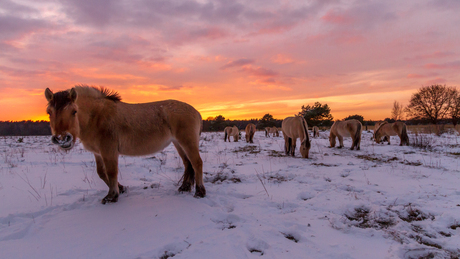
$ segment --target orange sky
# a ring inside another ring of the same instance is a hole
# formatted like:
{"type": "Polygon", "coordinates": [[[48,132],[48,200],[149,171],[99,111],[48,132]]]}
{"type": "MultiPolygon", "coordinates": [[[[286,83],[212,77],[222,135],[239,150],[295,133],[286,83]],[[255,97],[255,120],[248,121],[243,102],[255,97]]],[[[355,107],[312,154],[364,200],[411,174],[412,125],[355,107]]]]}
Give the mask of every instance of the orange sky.
{"type": "Polygon", "coordinates": [[[4,1],[0,8],[0,120],[46,120],[44,90],[47,86],[54,91],[67,89],[76,84],[102,85],[118,91],[126,103],[146,102],[167,99],[177,99],[190,103],[201,112],[203,117],[222,115],[228,119],[260,118],[267,112],[279,119],[298,113],[302,105],[312,104],[317,101],[330,106],[335,119],[342,119],[349,115],[360,114],[368,121],[389,118],[394,100],[406,105],[411,95],[420,87],[432,84],[460,85],[460,34],[457,29],[460,22],[460,1],[453,0],[433,1],[338,1],[270,1],[262,0],[248,1],[158,0],[146,1],[70,0],[61,2],[51,1],[4,1]]]}

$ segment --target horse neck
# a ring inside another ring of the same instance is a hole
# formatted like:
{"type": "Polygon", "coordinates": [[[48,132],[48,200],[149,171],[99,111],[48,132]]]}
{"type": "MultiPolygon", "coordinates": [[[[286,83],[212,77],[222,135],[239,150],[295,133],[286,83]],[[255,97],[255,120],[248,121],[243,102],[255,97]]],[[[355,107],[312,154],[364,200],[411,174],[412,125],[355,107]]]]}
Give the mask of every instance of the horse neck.
{"type": "Polygon", "coordinates": [[[306,121],[302,118],[304,117],[299,117],[301,125],[301,130],[302,128],[301,132],[303,136],[301,136],[302,141],[305,140],[309,141],[308,129],[307,128],[306,121]]]}
{"type": "MultiPolygon", "coordinates": [[[[92,116],[99,114],[103,114],[102,118],[109,118],[104,110],[104,105],[105,107],[106,102],[113,102],[109,100],[79,97],[76,102],[78,109],[78,116],[79,122],[80,132],[83,133],[87,130],[94,129],[95,126],[90,124],[97,121],[91,119],[92,116]]],[[[98,119],[97,123],[101,123],[100,117],[98,119]]]]}

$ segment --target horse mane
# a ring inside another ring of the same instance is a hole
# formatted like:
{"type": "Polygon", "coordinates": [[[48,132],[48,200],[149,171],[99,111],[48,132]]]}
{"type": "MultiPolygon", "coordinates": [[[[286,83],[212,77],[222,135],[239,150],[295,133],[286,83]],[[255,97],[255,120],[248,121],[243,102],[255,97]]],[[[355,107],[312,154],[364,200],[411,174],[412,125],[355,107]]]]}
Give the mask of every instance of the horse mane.
{"type": "Polygon", "coordinates": [[[309,138],[308,129],[307,131],[306,119],[305,121],[304,117],[300,116],[299,117],[301,120],[302,126],[304,131],[305,137],[306,147],[309,148],[311,146],[309,138]]]}
{"type": "Polygon", "coordinates": [[[383,125],[388,124],[388,122],[387,121],[383,121],[375,131],[374,134],[374,136],[377,134],[383,125]]]}
{"type": "Polygon", "coordinates": [[[80,85],[76,85],[75,88],[78,89],[78,94],[81,94],[86,96],[90,96],[96,98],[102,98],[116,102],[120,102],[122,100],[121,97],[118,92],[115,91],[105,87],[96,86],[80,85]]]}

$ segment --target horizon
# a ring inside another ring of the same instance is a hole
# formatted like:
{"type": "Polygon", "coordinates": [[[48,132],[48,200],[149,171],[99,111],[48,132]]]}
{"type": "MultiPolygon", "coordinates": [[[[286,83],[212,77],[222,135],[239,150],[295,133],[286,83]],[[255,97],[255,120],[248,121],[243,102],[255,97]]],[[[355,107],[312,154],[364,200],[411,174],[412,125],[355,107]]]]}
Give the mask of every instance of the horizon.
{"type": "Polygon", "coordinates": [[[297,114],[303,105],[328,104],[335,120],[358,114],[369,120],[382,120],[389,117],[395,100],[406,106],[412,94],[422,87],[434,84],[460,86],[460,36],[458,32],[460,0],[385,2],[373,0],[339,1],[209,1],[203,0],[130,2],[101,0],[91,1],[70,0],[62,2],[46,0],[38,2],[28,0],[20,1],[3,0],[0,9],[0,49],[0,121],[48,120],[44,90],[48,87],[53,91],[66,90],[78,84],[102,86],[118,91],[125,102],[136,103],[175,99],[191,104],[206,118],[220,115],[233,120],[260,118],[267,113],[278,119],[297,114]]]}

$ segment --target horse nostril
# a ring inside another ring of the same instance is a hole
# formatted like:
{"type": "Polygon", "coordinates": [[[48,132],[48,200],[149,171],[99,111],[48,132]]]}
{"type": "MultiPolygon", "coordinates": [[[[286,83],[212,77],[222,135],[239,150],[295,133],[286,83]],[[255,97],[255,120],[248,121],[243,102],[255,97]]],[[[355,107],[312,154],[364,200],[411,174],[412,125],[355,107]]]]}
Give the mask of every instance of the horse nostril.
{"type": "Polygon", "coordinates": [[[53,144],[60,144],[60,142],[56,136],[52,136],[51,140],[53,144]]]}
{"type": "Polygon", "coordinates": [[[66,143],[67,143],[73,140],[73,138],[71,134],[66,134],[64,141],[66,143]]]}

